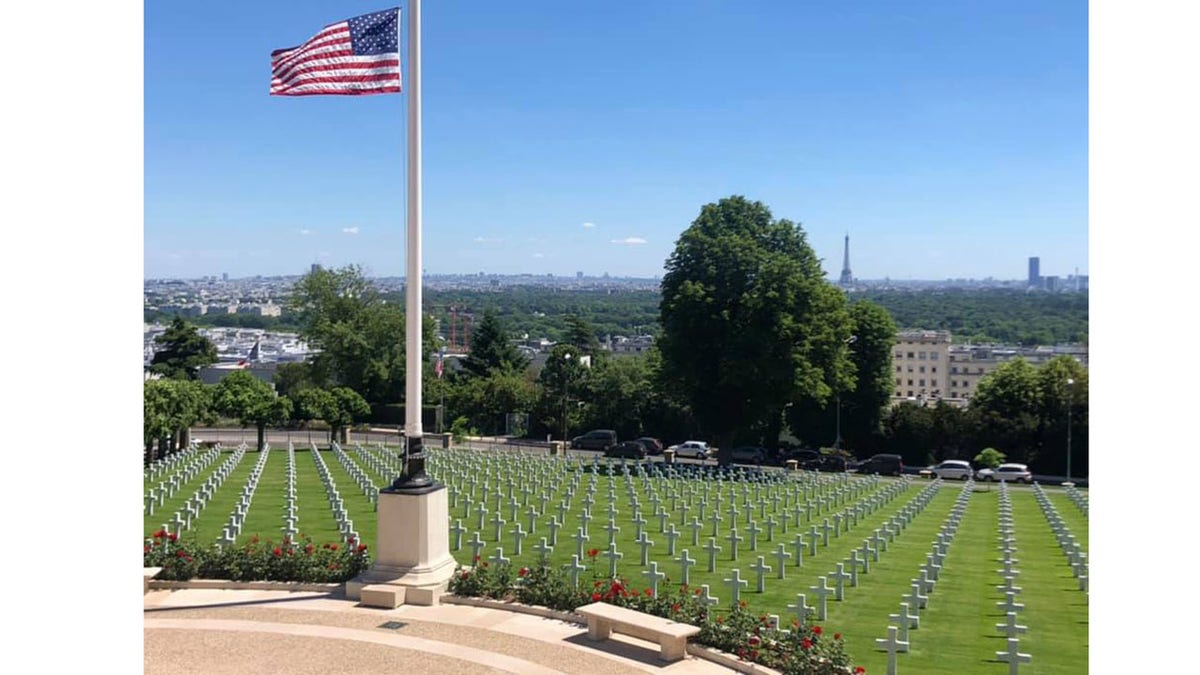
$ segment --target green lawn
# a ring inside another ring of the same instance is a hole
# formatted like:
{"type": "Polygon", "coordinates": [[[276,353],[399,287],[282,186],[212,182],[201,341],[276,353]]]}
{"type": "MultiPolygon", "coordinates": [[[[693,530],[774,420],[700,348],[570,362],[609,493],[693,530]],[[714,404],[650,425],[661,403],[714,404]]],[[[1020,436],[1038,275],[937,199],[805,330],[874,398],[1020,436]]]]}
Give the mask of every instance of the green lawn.
{"type": "MultiPolygon", "coordinates": [[[[688,492],[705,486],[694,478],[636,477],[579,471],[574,463],[514,452],[432,451],[429,472],[449,486],[451,521],[459,520],[466,529],[462,547],[451,552],[460,563],[471,564],[471,549],[465,544],[477,532],[485,544],[480,555],[489,559],[500,547],[514,565],[535,565],[539,556],[532,547],[549,534],[550,520],[563,500],[569,503],[550,562],[560,566],[570,561],[589,483],[596,481],[587,549],[606,550],[610,484],[617,516],[618,573],[639,589],[648,585],[641,561],[628,485],[640,501],[648,538],[654,542],[648,556],[668,578],[660,584],[679,584],[681,569],[676,559],[685,548],[697,563],[691,570],[691,586],[707,585],[725,612],[733,598],[726,580],[735,567],[749,584],[740,593],[751,610],[792,620],[786,608],[802,592],[815,605],[810,588],[931,483],[916,479],[887,502],[809,557],[807,545],[800,561],[788,559],[784,579],[776,579],[778,561],[772,554],[781,541],[794,557],[793,537],[856,503],[861,503],[897,483],[894,479],[879,480],[808,473],[759,487],[761,501],[753,503],[753,518],[764,531],[751,552],[745,512],[736,518],[741,541],[737,560],[730,559],[730,496],[743,511],[743,483],[725,480],[718,490],[709,483],[710,503],[696,546],[682,513],[688,492]],[[800,490],[815,500],[856,485],[859,494],[783,528],[784,492],[800,490]],[[528,531],[530,504],[539,508],[545,494],[546,510],[534,517],[534,529],[516,556],[510,490],[518,502],[517,521],[528,531]],[[672,557],[649,498],[656,492],[680,534],[672,557]],[[713,532],[709,515],[715,502],[721,505],[716,572],[706,572],[708,555],[702,548],[713,532]],[[771,567],[763,593],[755,593],[756,573],[750,568],[760,554],[771,567]],[[770,541],[765,533],[764,511],[779,522],[770,541]],[[488,508],[483,528],[467,498],[488,508]],[[498,509],[505,522],[498,542],[491,521],[498,509]],[[469,475],[477,478],[474,492],[470,493],[469,475]],[[680,494],[672,511],[670,493],[680,494]]],[[[920,613],[921,627],[910,632],[911,651],[898,657],[901,671],[926,673],[1006,672],[1007,666],[993,659],[1005,640],[992,626],[1004,618],[999,609],[998,486],[972,494],[928,607],[920,613]]],[[[1010,488],[1018,546],[1020,599],[1027,607],[1018,620],[1030,630],[1021,637],[1021,651],[1033,654],[1032,673],[1086,673],[1089,608],[1029,487],[1010,488]]],[[[874,639],[886,636],[889,614],[895,613],[964,485],[947,482],[852,587],[847,586],[843,602],[829,601],[825,630],[842,632],[854,661],[877,673],[886,671],[886,653],[874,650],[874,639]]],[[[287,451],[271,450],[253,499],[239,544],[254,535],[278,541],[284,522],[287,451]]],[[[298,529],[318,544],[340,540],[312,451],[295,452],[298,529]]],[[[215,541],[260,454],[248,451],[183,538],[205,545],[215,541]]],[[[375,548],[376,522],[373,506],[329,449],[319,451],[364,542],[375,548]]],[[[143,521],[146,533],[157,530],[231,453],[227,450],[143,521]]],[[[1081,545],[1087,549],[1087,520],[1060,490],[1047,488],[1047,494],[1081,545]]],[[[395,448],[345,449],[378,488],[386,487],[392,478],[373,469],[360,452],[381,458],[394,467],[395,448]]],[[[608,576],[608,559],[584,559],[583,584],[608,576]]],[[[687,520],[699,510],[695,500],[687,520]]]]}

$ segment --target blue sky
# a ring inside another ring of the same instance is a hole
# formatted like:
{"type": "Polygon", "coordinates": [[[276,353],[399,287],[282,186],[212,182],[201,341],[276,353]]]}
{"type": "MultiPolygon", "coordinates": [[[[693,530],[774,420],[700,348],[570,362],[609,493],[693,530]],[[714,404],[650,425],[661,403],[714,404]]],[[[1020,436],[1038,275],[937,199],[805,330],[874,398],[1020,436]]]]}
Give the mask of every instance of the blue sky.
{"type": "MultiPolygon", "coordinates": [[[[765,202],[776,216],[800,222],[832,278],[842,269],[842,237],[850,233],[852,269],[858,278],[1024,278],[1028,256],[1041,256],[1042,274],[1088,273],[1088,15],[1084,2],[657,2],[568,3],[542,0],[507,4],[440,0],[423,2],[424,264],[426,271],[658,276],[677,239],[705,204],[736,193],[765,202]]],[[[325,24],[387,7],[386,2],[146,3],[144,20],[144,276],[151,277],[303,273],[311,263],[363,265],[372,275],[402,275],[404,267],[404,96],[269,98],[269,51],[301,43],[325,24]]]]}

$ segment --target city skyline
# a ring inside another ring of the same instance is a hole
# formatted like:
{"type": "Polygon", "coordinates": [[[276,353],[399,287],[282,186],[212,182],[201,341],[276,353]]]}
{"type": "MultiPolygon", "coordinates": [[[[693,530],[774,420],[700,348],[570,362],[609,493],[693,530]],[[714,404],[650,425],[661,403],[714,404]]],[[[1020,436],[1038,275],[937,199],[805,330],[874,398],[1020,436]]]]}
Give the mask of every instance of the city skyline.
{"type": "MultiPolygon", "coordinates": [[[[539,1],[508,8],[447,1],[424,7],[424,267],[429,273],[572,274],[582,269],[643,278],[659,277],[678,237],[706,204],[737,193],[767,204],[775,217],[800,223],[831,280],[841,269],[843,235],[850,233],[855,277],[884,279],[1017,278],[1025,258],[1037,254],[1062,275],[1088,272],[1087,149],[1087,6],[1051,7],[1028,1],[994,8],[945,5],[898,9],[880,1],[841,9],[765,1],[749,8],[705,3],[683,6],[619,3],[585,9],[539,1]],[[636,14],[637,22],[613,22],[620,14],[636,14]]],[[[287,274],[316,262],[336,268],[354,262],[377,276],[403,275],[403,95],[282,100],[267,96],[270,50],[298,43],[326,24],[385,7],[358,1],[343,3],[211,3],[199,8],[151,3],[145,10],[145,165],[144,277],[287,274]],[[221,50],[206,48],[213,35],[221,35],[221,50]]]]}

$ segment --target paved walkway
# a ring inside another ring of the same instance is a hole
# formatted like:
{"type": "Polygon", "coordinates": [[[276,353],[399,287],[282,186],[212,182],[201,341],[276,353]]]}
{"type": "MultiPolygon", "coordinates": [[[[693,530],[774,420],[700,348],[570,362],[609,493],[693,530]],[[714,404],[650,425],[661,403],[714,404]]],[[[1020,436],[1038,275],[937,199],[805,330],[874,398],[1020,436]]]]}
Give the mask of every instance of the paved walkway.
{"type": "Polygon", "coordinates": [[[152,590],[144,596],[144,672],[148,675],[210,675],[279,672],[303,675],[311,674],[404,672],[472,674],[496,673],[597,675],[632,675],[648,672],[684,675],[734,672],[694,655],[670,664],[657,660],[659,645],[616,634],[608,641],[594,642],[587,638],[585,626],[501,610],[449,604],[430,607],[404,606],[391,610],[368,608],[334,594],[314,592],[187,589],[183,590],[152,590]]]}

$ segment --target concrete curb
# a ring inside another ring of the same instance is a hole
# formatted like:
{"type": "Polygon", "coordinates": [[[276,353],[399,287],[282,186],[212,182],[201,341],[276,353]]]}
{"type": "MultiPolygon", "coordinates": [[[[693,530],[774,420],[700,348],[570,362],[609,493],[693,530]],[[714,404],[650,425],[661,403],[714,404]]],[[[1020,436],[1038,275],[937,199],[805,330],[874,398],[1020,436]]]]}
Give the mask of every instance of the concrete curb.
{"type": "Polygon", "coordinates": [[[275,582],[271,581],[237,582],[229,580],[205,579],[197,579],[186,581],[156,580],[152,579],[148,582],[150,589],[158,590],[169,589],[241,590],[283,591],[304,592],[325,592],[338,595],[345,584],[335,583],[275,582]]]}
{"type": "MultiPolygon", "coordinates": [[[[559,611],[539,606],[526,605],[515,602],[507,602],[484,598],[459,596],[447,594],[441,597],[440,602],[444,604],[475,606],[543,617],[586,626],[587,622],[586,618],[576,613],[559,611]]],[[[689,641],[686,648],[687,654],[748,675],[780,675],[780,671],[740,660],[735,656],[689,641]]]]}

